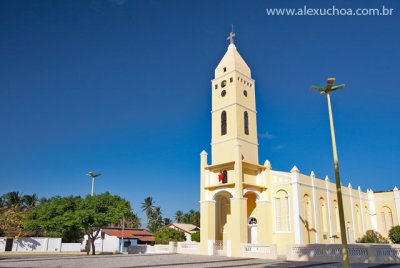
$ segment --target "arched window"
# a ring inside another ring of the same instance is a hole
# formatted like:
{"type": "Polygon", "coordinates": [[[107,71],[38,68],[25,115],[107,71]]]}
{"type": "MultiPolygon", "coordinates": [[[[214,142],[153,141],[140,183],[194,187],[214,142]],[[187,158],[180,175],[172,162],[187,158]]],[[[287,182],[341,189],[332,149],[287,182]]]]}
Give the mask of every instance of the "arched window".
{"type": "Polygon", "coordinates": [[[228,175],[227,170],[224,170],[223,173],[223,183],[227,183],[228,179],[228,175]]]}
{"type": "Polygon", "coordinates": [[[226,111],[222,111],[221,116],[221,135],[226,135],[227,133],[227,116],[226,111]]]}
{"type": "Polygon", "coordinates": [[[279,190],[276,194],[275,199],[275,209],[276,227],[276,231],[289,231],[290,227],[289,201],[287,192],[283,190],[279,190]]]}
{"type": "Polygon", "coordinates": [[[304,204],[304,219],[306,227],[306,228],[310,229],[312,225],[312,219],[311,206],[311,202],[310,198],[307,194],[305,195],[303,200],[304,204]]]}
{"type": "Polygon", "coordinates": [[[358,233],[362,233],[363,232],[362,229],[361,216],[361,212],[359,207],[358,204],[355,205],[356,213],[357,229],[358,233]]]}
{"type": "Polygon", "coordinates": [[[244,131],[246,135],[249,135],[249,124],[248,113],[246,110],[244,113],[244,131]]]}
{"type": "Polygon", "coordinates": [[[322,223],[322,229],[325,234],[328,230],[327,229],[328,224],[327,219],[327,214],[326,207],[325,203],[324,198],[321,197],[320,200],[321,207],[322,223]]]}
{"type": "Polygon", "coordinates": [[[365,206],[364,211],[365,217],[365,221],[366,229],[369,230],[371,229],[370,218],[370,216],[369,211],[367,206],[365,206]]]}
{"type": "Polygon", "coordinates": [[[382,225],[384,233],[387,233],[393,226],[393,221],[392,212],[390,208],[386,206],[381,208],[381,217],[382,225]]]}
{"type": "Polygon", "coordinates": [[[339,215],[338,204],[336,200],[333,201],[334,207],[335,216],[336,230],[338,232],[340,232],[340,222],[339,215]]]}

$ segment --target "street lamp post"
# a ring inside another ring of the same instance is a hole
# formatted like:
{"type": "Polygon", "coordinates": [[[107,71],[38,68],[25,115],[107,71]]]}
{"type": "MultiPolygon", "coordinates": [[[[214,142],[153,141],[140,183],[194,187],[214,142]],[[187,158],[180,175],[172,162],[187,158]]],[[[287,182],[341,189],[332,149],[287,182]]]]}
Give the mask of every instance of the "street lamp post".
{"type": "Polygon", "coordinates": [[[94,194],[94,182],[95,178],[101,175],[100,173],[96,174],[95,174],[92,172],[88,172],[88,174],[85,174],[90,177],[91,177],[92,181],[91,196],[95,195],[94,194]]]}
{"type": "Polygon", "coordinates": [[[327,97],[330,125],[332,144],[334,164],[335,175],[336,183],[336,187],[338,203],[338,208],[340,225],[340,229],[342,245],[343,267],[348,268],[350,267],[349,262],[348,248],[346,234],[344,214],[343,203],[339,170],[338,157],[337,152],[335,135],[331,104],[330,97],[330,92],[341,89],[342,89],[346,86],[343,84],[337,86],[333,86],[334,82],[335,82],[335,78],[328,78],[327,85],[326,87],[312,86],[311,89],[316,90],[320,92],[320,94],[325,94],[327,97]]]}

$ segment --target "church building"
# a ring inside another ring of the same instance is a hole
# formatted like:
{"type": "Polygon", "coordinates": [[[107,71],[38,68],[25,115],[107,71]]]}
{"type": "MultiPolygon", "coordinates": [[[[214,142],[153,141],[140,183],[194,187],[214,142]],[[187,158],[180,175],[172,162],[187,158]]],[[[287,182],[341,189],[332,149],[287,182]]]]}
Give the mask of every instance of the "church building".
{"type": "MultiPolygon", "coordinates": [[[[257,115],[255,93],[256,87],[249,67],[239,53],[234,43],[232,32],[228,49],[215,70],[215,78],[211,81],[212,101],[211,118],[212,122],[211,145],[211,158],[205,151],[201,152],[200,193],[201,233],[200,254],[211,255],[217,254],[240,257],[242,244],[276,244],[278,253],[284,255],[288,244],[340,243],[339,217],[335,183],[327,177],[320,179],[312,172],[308,175],[302,174],[295,165],[290,171],[281,171],[273,170],[270,162],[266,160],[263,165],[259,163],[258,154],[257,115]]],[[[353,243],[368,230],[372,229],[387,237],[390,227],[400,224],[400,192],[396,187],[391,191],[384,192],[362,191],[360,187],[354,189],[350,184],[346,187],[342,186],[347,238],[349,243],[353,243]]]]}

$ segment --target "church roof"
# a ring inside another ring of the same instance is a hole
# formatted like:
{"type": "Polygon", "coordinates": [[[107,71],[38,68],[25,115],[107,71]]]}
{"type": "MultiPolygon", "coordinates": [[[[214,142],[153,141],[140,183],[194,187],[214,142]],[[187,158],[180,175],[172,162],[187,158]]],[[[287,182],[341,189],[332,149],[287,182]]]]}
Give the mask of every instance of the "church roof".
{"type": "Polygon", "coordinates": [[[234,44],[230,44],[225,54],[215,70],[215,78],[219,78],[221,76],[225,75],[225,74],[233,71],[237,71],[251,79],[251,71],[249,67],[241,56],[237,50],[236,46],[234,44]],[[226,71],[224,71],[224,68],[226,68],[226,71]]]}

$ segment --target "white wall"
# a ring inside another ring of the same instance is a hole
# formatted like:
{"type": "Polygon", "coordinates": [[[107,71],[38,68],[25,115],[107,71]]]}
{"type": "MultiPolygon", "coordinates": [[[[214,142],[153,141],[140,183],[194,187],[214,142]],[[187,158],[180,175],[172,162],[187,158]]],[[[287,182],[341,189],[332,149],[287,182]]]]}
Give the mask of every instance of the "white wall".
{"type": "Polygon", "coordinates": [[[0,238],[0,252],[4,252],[5,251],[6,241],[7,238],[1,237],[0,238]]]}
{"type": "Polygon", "coordinates": [[[81,250],[81,243],[62,243],[61,248],[61,252],[80,252],[81,250]]]}
{"type": "Polygon", "coordinates": [[[60,252],[61,248],[61,238],[55,238],[35,237],[25,237],[27,238],[14,239],[12,249],[12,251],[17,252],[60,252]]]}
{"type": "MultiPolygon", "coordinates": [[[[106,234],[105,233],[105,238],[103,242],[100,235],[99,235],[95,241],[95,248],[96,252],[101,252],[102,250],[105,252],[119,252],[120,248],[120,239],[114,236],[110,236],[106,234]]],[[[87,239],[87,235],[85,235],[83,241],[81,245],[81,249],[84,250],[85,248],[86,243],[87,239]]],[[[135,239],[130,239],[131,243],[132,246],[137,245],[137,240],[135,239]]],[[[123,240],[128,241],[128,238],[123,240]]]]}

